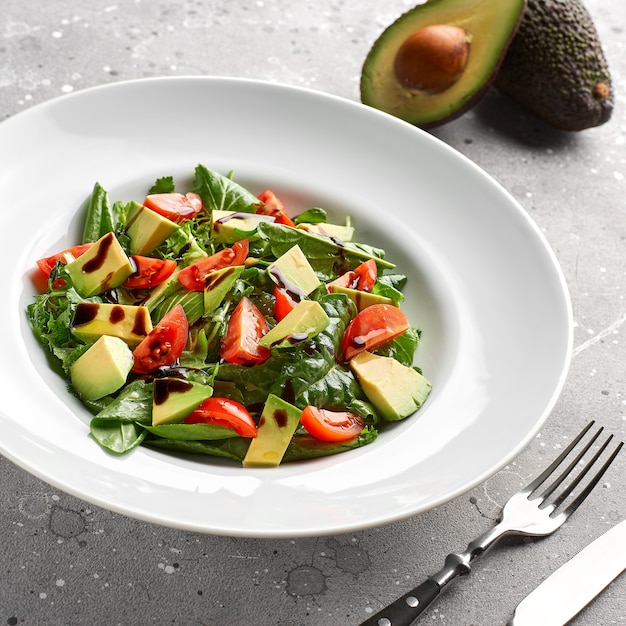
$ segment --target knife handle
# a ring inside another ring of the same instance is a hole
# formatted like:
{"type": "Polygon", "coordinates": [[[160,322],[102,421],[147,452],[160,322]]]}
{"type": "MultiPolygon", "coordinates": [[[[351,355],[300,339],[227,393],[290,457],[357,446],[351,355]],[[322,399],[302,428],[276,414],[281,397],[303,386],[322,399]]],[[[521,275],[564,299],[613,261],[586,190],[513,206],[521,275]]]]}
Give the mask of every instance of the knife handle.
{"type": "Polygon", "coordinates": [[[361,626],[410,626],[413,622],[440,593],[441,588],[434,580],[428,579],[411,591],[399,598],[375,615],[363,622],[361,626]]]}

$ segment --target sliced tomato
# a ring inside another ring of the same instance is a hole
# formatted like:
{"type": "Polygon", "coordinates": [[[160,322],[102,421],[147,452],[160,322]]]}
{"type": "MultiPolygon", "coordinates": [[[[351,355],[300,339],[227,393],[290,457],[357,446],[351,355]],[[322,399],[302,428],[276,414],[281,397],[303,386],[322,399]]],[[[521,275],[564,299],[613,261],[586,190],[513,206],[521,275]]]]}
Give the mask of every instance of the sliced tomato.
{"type": "Polygon", "coordinates": [[[354,269],[346,272],[334,280],[326,284],[330,292],[332,287],[336,286],[353,289],[356,289],[358,284],[358,277],[354,269]]]}
{"type": "Polygon", "coordinates": [[[161,367],[174,364],[180,356],[186,345],[188,333],[188,321],[182,305],[178,304],[169,311],[164,316],[153,329],[133,351],[134,364],[132,368],[133,372],[139,374],[148,374],[161,367]]]}
{"type": "Polygon", "coordinates": [[[300,420],[305,429],[315,438],[324,441],[338,442],[352,439],[360,434],[364,427],[363,419],[358,415],[348,412],[340,412],[316,407],[309,405],[302,411],[300,420]]]}
{"type": "Polygon", "coordinates": [[[208,257],[190,265],[182,269],[178,274],[178,279],[185,288],[194,291],[203,291],[205,286],[205,279],[211,272],[229,266],[236,266],[243,265],[248,255],[249,243],[247,239],[243,239],[234,243],[232,247],[224,249],[208,257]]]}
{"type": "Polygon", "coordinates": [[[377,280],[378,274],[377,266],[374,259],[369,259],[358,266],[354,271],[357,277],[357,289],[366,292],[371,292],[373,287],[377,280]]]}
{"type": "Polygon", "coordinates": [[[65,263],[67,263],[68,258],[77,258],[89,249],[94,243],[87,243],[85,244],[80,244],[66,249],[53,255],[38,260],[36,263],[38,267],[47,280],[58,261],[65,263]]]}
{"type": "Polygon", "coordinates": [[[143,256],[133,255],[131,258],[136,268],[135,272],[125,281],[122,286],[129,289],[149,289],[163,282],[172,275],[176,268],[176,262],[173,260],[166,260],[143,256]]]}
{"type": "Polygon", "coordinates": [[[185,418],[184,422],[190,424],[200,423],[230,427],[242,437],[253,438],[257,437],[257,430],[255,422],[244,405],[231,399],[218,397],[212,397],[204,401],[204,402],[185,418]]]}
{"type": "Polygon", "coordinates": [[[273,216],[276,223],[295,227],[294,223],[288,216],[282,202],[271,190],[267,189],[257,196],[261,203],[255,212],[258,214],[273,216]]]}
{"type": "Polygon", "coordinates": [[[268,332],[269,328],[265,319],[262,314],[253,302],[244,296],[232,312],[229,319],[225,336],[220,349],[220,355],[226,362],[247,366],[262,363],[270,356],[272,350],[258,345],[258,340],[268,332]]]}
{"type": "Polygon", "coordinates": [[[299,300],[294,298],[288,291],[277,286],[274,286],[273,293],[275,299],[274,310],[274,316],[277,321],[282,320],[288,313],[292,311],[295,307],[299,300]]]}
{"type": "Polygon", "coordinates": [[[144,205],[162,216],[167,218],[175,222],[180,222],[194,217],[201,211],[203,206],[201,198],[198,194],[192,192],[185,194],[174,192],[169,193],[163,193],[151,194],[146,197],[144,201],[144,205]]]}
{"type": "Polygon", "coordinates": [[[376,263],[374,259],[370,259],[362,263],[353,270],[347,271],[336,279],[326,284],[328,287],[337,286],[368,292],[371,292],[373,287],[377,280],[378,274],[376,263]]]}
{"type": "Polygon", "coordinates": [[[365,350],[372,351],[384,345],[405,332],[410,326],[409,321],[401,310],[393,305],[381,304],[375,304],[359,312],[347,326],[342,342],[342,349],[345,359],[349,360],[357,354],[365,350]]]}

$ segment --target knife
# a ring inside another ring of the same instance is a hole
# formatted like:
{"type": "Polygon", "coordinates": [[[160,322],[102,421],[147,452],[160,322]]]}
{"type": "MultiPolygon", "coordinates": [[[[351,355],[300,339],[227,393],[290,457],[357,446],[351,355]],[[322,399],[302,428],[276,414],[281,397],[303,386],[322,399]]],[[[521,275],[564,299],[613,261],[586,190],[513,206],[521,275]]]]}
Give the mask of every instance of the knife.
{"type": "Polygon", "coordinates": [[[573,618],[617,577],[626,570],[626,521],[622,521],[590,544],[547,578],[519,604],[508,626],[563,626],[573,618]]]}

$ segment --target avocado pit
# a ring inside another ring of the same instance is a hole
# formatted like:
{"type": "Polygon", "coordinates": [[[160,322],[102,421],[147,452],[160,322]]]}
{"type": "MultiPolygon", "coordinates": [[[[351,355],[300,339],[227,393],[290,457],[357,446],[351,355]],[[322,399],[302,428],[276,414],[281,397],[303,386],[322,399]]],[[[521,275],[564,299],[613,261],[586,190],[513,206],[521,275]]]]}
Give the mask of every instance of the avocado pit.
{"type": "Polygon", "coordinates": [[[458,81],[467,66],[470,50],[470,43],[468,35],[462,28],[446,24],[437,24],[424,27],[409,36],[399,48],[394,61],[394,72],[399,84],[408,89],[416,89],[429,93],[441,93],[458,81]]]}

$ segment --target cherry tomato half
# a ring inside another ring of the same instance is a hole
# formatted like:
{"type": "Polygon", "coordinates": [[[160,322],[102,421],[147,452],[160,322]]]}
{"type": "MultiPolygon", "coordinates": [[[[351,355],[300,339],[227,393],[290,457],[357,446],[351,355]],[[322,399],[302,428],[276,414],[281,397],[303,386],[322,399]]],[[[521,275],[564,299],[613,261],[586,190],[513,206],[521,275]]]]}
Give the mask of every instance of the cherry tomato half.
{"type": "Polygon", "coordinates": [[[257,431],[256,424],[244,405],[231,399],[218,397],[212,397],[204,401],[204,402],[185,418],[184,422],[189,424],[200,423],[230,427],[242,437],[253,438],[257,437],[257,431]]]}
{"type": "Polygon", "coordinates": [[[208,274],[216,270],[229,266],[238,266],[244,264],[248,254],[249,247],[249,243],[247,239],[243,239],[234,243],[232,247],[224,249],[206,258],[196,262],[182,269],[178,274],[178,279],[185,288],[192,291],[203,291],[205,286],[205,280],[208,274]]]}
{"type": "Polygon", "coordinates": [[[371,292],[373,287],[376,282],[378,275],[377,265],[374,259],[369,259],[358,266],[354,271],[357,277],[357,285],[356,289],[366,292],[371,292]]]}
{"type": "Polygon", "coordinates": [[[276,223],[295,227],[294,223],[288,216],[285,210],[282,202],[269,188],[258,195],[258,199],[262,202],[257,209],[255,213],[259,214],[273,216],[276,223]]]}
{"type": "Polygon", "coordinates": [[[160,367],[174,364],[184,350],[187,341],[188,331],[188,321],[182,305],[178,304],[166,313],[153,329],[133,351],[134,364],[132,368],[133,372],[139,374],[149,374],[160,367]]]}
{"type": "Polygon", "coordinates": [[[366,292],[371,292],[373,287],[376,282],[378,274],[376,263],[374,259],[370,259],[362,263],[353,270],[347,271],[336,279],[328,283],[328,287],[337,286],[353,289],[366,292]]]}
{"type": "Polygon", "coordinates": [[[146,289],[154,287],[163,282],[172,275],[176,268],[176,262],[173,260],[165,260],[142,256],[134,255],[131,257],[136,267],[135,271],[129,278],[125,280],[122,286],[129,289],[146,289]]]}
{"type": "Polygon", "coordinates": [[[275,299],[274,310],[274,316],[277,321],[282,320],[288,313],[292,311],[298,302],[288,291],[277,286],[274,286],[273,293],[275,299]]]}
{"type": "Polygon", "coordinates": [[[345,359],[349,360],[357,354],[365,350],[372,351],[382,346],[405,332],[410,326],[409,321],[401,310],[393,305],[383,304],[375,304],[360,311],[347,326],[342,342],[342,349],[345,359]]]}
{"type": "Polygon", "coordinates": [[[262,314],[253,302],[244,296],[233,311],[228,321],[227,330],[220,349],[220,356],[227,362],[246,366],[262,363],[270,356],[272,350],[258,345],[260,338],[266,334],[269,329],[266,321],[262,314]]]}
{"type": "Polygon", "coordinates": [[[88,243],[84,244],[80,244],[66,249],[53,255],[38,260],[36,264],[47,280],[56,264],[59,261],[66,263],[68,257],[78,258],[91,247],[94,243],[88,243]]]}
{"type": "Polygon", "coordinates": [[[201,198],[198,194],[192,192],[185,194],[174,192],[169,193],[160,193],[148,195],[144,201],[144,205],[162,216],[167,218],[175,222],[180,222],[194,217],[201,211],[203,206],[201,198]]]}
{"type": "Polygon", "coordinates": [[[359,435],[364,427],[363,419],[358,415],[348,412],[339,412],[315,407],[310,405],[305,408],[301,414],[300,420],[305,429],[315,438],[324,441],[336,442],[349,440],[359,435]]]}

